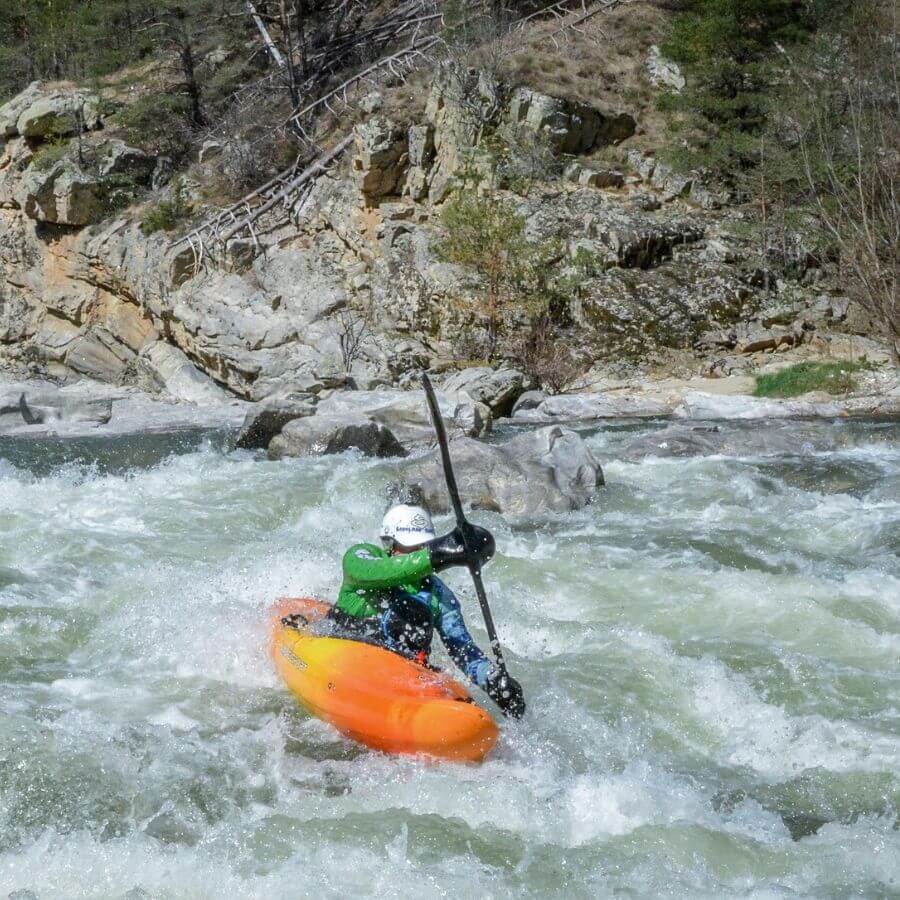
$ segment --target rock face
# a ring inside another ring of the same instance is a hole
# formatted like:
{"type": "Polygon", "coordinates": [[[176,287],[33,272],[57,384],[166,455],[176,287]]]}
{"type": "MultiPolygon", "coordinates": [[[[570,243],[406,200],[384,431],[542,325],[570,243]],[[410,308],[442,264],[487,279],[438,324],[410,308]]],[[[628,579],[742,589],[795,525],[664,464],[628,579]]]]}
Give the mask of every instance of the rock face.
{"type": "Polygon", "coordinates": [[[162,392],[175,399],[196,403],[209,403],[222,402],[228,398],[228,394],[204,373],[197,369],[180,349],[163,341],[155,341],[145,346],[140,354],[138,364],[142,375],[150,380],[150,384],[144,386],[162,392]]]}
{"type": "Polygon", "coordinates": [[[361,416],[316,415],[291,421],[284,427],[280,434],[273,438],[268,449],[269,458],[275,460],[290,457],[333,454],[355,449],[368,456],[383,457],[406,456],[406,451],[389,429],[374,420],[361,416]]]}
{"type": "MultiPolygon", "coordinates": [[[[433,441],[434,433],[423,392],[419,390],[415,391],[372,390],[335,393],[320,401],[318,408],[319,416],[364,416],[386,426],[406,445],[433,441]]],[[[436,394],[441,412],[449,431],[476,437],[486,434],[491,428],[492,418],[488,407],[474,400],[465,393],[451,394],[439,390],[436,394]]]]}
{"type": "Polygon", "coordinates": [[[496,370],[489,367],[471,367],[460,371],[447,378],[442,385],[442,390],[448,393],[466,392],[473,400],[488,405],[493,416],[498,417],[509,415],[514,405],[524,390],[525,376],[520,372],[513,369],[502,369],[496,370]]]}
{"type": "MultiPolygon", "coordinates": [[[[421,120],[400,127],[377,115],[358,127],[350,167],[333,166],[294,202],[287,222],[278,208],[255,234],[231,241],[218,258],[164,233],[142,234],[133,200],[154,204],[176,199],[176,184],[165,185],[172,166],[116,139],[114,118],[101,130],[100,105],[89,92],[35,83],[0,109],[0,362],[55,378],[83,374],[115,384],[141,384],[161,392],[214,395],[217,388],[257,403],[307,381],[326,385],[336,374],[347,375],[358,385],[413,384],[415,375],[439,359],[470,357],[460,343],[484,326],[471,310],[478,283],[474,273],[442,261],[436,249],[441,230],[439,204],[459,184],[462,172],[484,174],[498,139],[549,152],[553,162],[526,193],[499,174],[495,194],[524,220],[526,240],[560,248],[555,272],[578,288],[562,292],[558,314],[566,329],[560,343],[589,359],[645,358],[658,351],[732,352],[737,355],[776,352],[810,341],[823,328],[851,328],[852,315],[841,309],[840,291],[816,287],[828,307],[817,312],[799,281],[815,262],[800,246],[791,252],[790,275],[761,279],[755,254],[732,215],[713,211],[720,200],[694,176],[674,172],[651,155],[634,151],[627,156],[634,174],[563,156],[625,139],[635,128],[629,116],[500,83],[484,72],[437,73],[421,120]],[[793,309],[791,320],[755,318],[767,304],[793,309]],[[364,333],[349,361],[340,351],[356,328],[364,333]],[[58,139],[69,133],[69,123],[81,132],[59,159],[58,139]],[[165,361],[161,345],[177,349],[165,361]],[[202,388],[193,368],[209,379],[202,388]]],[[[454,428],[479,434],[512,404],[497,374],[457,385],[472,395],[454,428]]],[[[370,398],[335,413],[369,415],[396,431],[399,440],[429,441],[432,431],[425,415],[366,406],[370,398]]],[[[500,352],[512,360],[529,322],[523,309],[512,309],[505,323],[511,333],[500,352]]],[[[625,403],[621,414],[657,414],[625,403]]],[[[545,421],[565,418],[549,405],[545,421]]],[[[609,407],[586,416],[617,414],[609,407]]]]}
{"type": "Polygon", "coordinates": [[[370,205],[379,198],[400,192],[398,188],[405,172],[408,158],[407,138],[403,131],[384,118],[374,118],[357,127],[355,134],[356,152],[353,165],[356,182],[360,191],[370,205]]]}
{"type": "Polygon", "coordinates": [[[569,154],[583,154],[598,146],[618,143],[634,134],[636,127],[634,119],[626,114],[607,115],[588,105],[564,100],[519,87],[513,94],[509,109],[509,119],[514,124],[524,126],[545,135],[557,152],[569,154]]]}
{"type": "MultiPolygon", "coordinates": [[[[513,521],[532,521],[553,513],[561,513],[579,509],[594,499],[597,487],[604,483],[601,468],[582,439],[574,432],[555,425],[524,434],[498,445],[487,444],[463,437],[452,440],[451,451],[462,497],[471,508],[496,511],[513,521]]],[[[437,513],[450,510],[439,454],[435,451],[403,466],[404,479],[421,487],[430,508],[437,513]]]]}

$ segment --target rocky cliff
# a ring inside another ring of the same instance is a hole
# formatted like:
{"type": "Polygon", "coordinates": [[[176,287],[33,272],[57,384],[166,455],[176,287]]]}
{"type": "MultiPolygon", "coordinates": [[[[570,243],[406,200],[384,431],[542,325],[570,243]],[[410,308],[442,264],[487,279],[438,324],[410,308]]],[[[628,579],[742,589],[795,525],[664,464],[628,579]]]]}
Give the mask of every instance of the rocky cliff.
{"type": "MultiPolygon", "coordinates": [[[[560,313],[557,338],[597,362],[678,359],[692,367],[726,374],[752,365],[768,354],[827,343],[834,330],[865,334],[868,328],[799,236],[791,247],[757,247],[749,232],[747,211],[698,177],[676,174],[645,149],[630,148],[640,123],[629,109],[605,109],[505,83],[476,70],[461,79],[436,72],[423,116],[402,126],[380,112],[380,97],[370,97],[347,154],[298,195],[261,218],[250,232],[215,246],[162,231],[145,235],[140,223],[141,204],[187,200],[198,221],[205,214],[201,188],[222,163],[212,145],[186,177],[172,180],[170,164],[122,141],[99,96],[74,86],[33,84],[0,109],[0,358],[6,367],[64,379],[74,373],[194,400],[232,395],[257,401],[348,369],[361,388],[400,382],[415,370],[446,368],[459,353],[459,334],[481,326],[463,300],[476,284],[473,272],[441,261],[435,249],[442,230],[440,211],[453,189],[492,192],[524,219],[526,240],[559,248],[555,265],[573,286],[560,313]],[[541,149],[540,167],[528,159],[541,149]]],[[[676,77],[656,53],[649,71],[656,77],[676,77]]]]}

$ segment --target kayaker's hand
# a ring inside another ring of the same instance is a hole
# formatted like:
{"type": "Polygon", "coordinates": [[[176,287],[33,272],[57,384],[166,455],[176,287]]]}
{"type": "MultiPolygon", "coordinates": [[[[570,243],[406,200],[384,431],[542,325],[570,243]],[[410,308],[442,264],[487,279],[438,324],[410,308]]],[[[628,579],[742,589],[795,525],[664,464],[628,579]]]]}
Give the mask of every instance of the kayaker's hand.
{"type": "Polygon", "coordinates": [[[487,694],[501,709],[505,715],[518,719],[524,715],[526,708],[522,687],[513,677],[504,672],[497,666],[492,664],[486,679],[484,689],[487,694]]]}
{"type": "Polygon", "coordinates": [[[431,542],[428,546],[430,551],[433,571],[438,572],[452,566],[467,566],[474,563],[481,567],[494,555],[495,541],[490,531],[467,522],[462,528],[458,527],[451,532],[431,542]],[[469,553],[465,550],[468,543],[469,553]]]}

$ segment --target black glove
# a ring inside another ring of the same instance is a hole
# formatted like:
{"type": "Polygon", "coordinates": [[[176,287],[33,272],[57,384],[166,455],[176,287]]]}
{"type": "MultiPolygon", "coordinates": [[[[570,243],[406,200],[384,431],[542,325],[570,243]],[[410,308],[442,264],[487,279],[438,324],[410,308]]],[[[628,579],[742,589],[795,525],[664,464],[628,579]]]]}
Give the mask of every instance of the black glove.
{"type": "Polygon", "coordinates": [[[462,527],[458,526],[451,532],[429,543],[432,567],[436,573],[452,566],[468,566],[475,563],[480,567],[494,556],[495,544],[493,536],[485,529],[467,522],[462,527]],[[464,538],[470,552],[466,552],[464,538]]]}
{"type": "Polygon", "coordinates": [[[526,708],[522,686],[512,677],[495,665],[492,665],[486,679],[484,689],[487,694],[501,709],[505,715],[518,719],[524,715],[526,708]]]}

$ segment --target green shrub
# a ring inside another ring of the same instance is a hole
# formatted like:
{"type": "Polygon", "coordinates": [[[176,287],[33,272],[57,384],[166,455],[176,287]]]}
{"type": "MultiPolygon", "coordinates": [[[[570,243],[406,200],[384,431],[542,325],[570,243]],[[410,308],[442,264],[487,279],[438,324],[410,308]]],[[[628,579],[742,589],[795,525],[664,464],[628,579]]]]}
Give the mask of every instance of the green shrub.
{"type": "Polygon", "coordinates": [[[48,171],[58,162],[65,157],[68,151],[68,146],[66,142],[59,142],[45,145],[35,152],[31,162],[31,167],[37,171],[42,172],[48,171]]]}
{"type": "Polygon", "coordinates": [[[755,397],[795,397],[813,391],[823,391],[833,394],[844,394],[853,391],[857,385],[852,374],[871,368],[871,364],[864,361],[855,362],[844,361],[840,362],[808,362],[796,364],[774,373],[756,377],[755,397]]]}
{"type": "Polygon", "coordinates": [[[169,156],[176,163],[182,160],[190,150],[192,137],[190,100],[186,97],[167,94],[151,94],[141,98],[118,114],[118,120],[125,132],[127,141],[155,155],[169,156]]]}
{"type": "Polygon", "coordinates": [[[188,216],[189,210],[180,181],[174,187],[172,200],[164,200],[146,210],[141,221],[141,230],[146,236],[159,231],[171,231],[188,216]]]}

